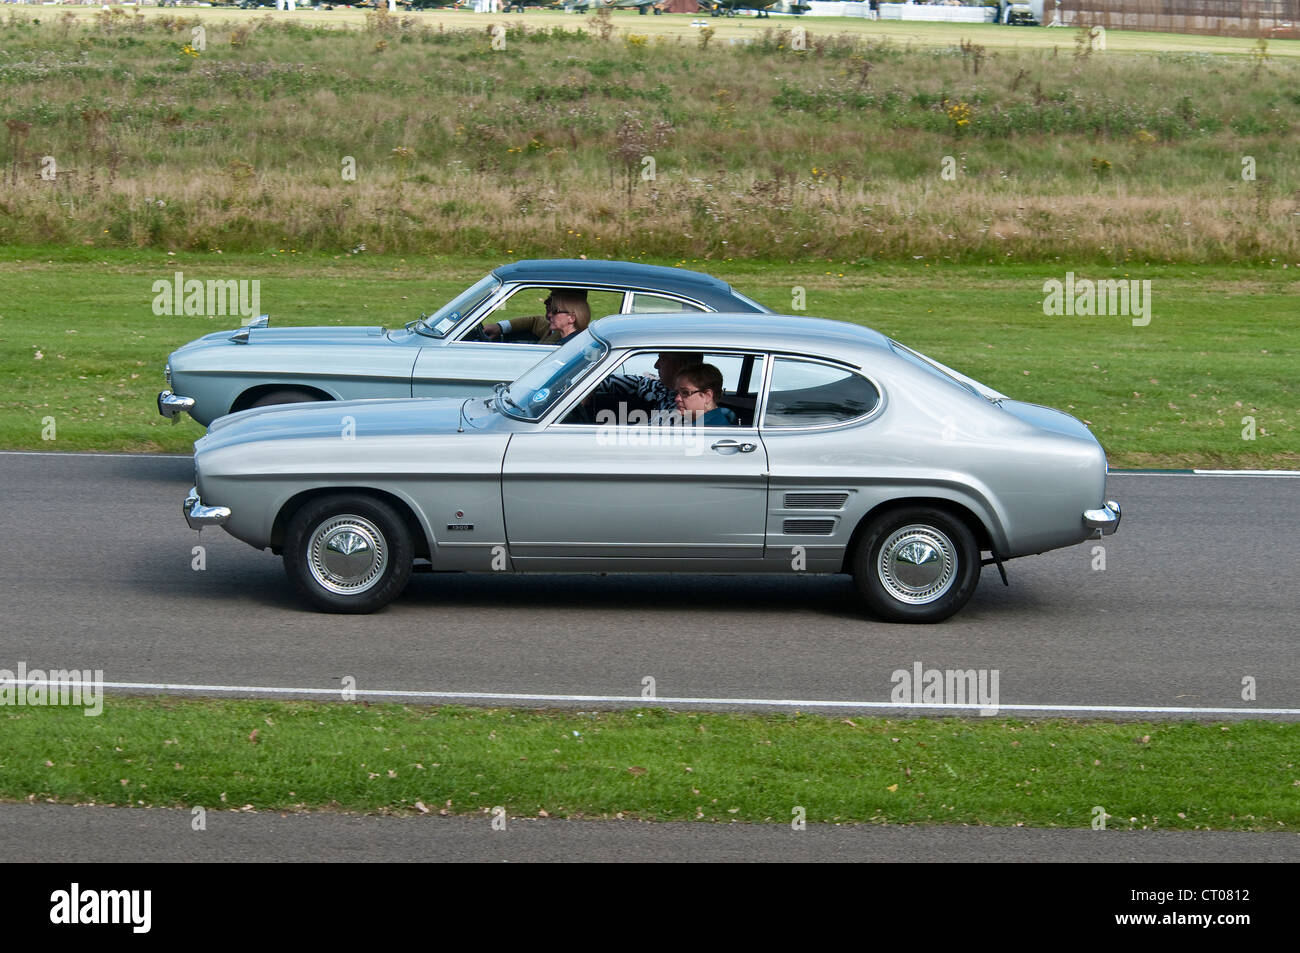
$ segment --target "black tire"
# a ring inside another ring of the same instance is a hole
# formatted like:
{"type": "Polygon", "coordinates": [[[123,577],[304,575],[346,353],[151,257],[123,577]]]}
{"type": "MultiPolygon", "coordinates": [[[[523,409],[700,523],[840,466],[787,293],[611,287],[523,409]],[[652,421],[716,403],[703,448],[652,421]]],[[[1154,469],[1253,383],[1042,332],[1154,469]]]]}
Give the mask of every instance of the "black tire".
{"type": "Polygon", "coordinates": [[[319,610],[342,613],[370,613],[383,607],[401,594],[411,575],[414,556],[410,534],[400,514],[389,503],[359,494],[338,494],[311,500],[294,514],[287,527],[283,555],[287,575],[299,592],[319,610]]]}
{"type": "Polygon", "coordinates": [[[263,395],[248,405],[248,409],[283,404],[302,402],[318,402],[324,399],[317,394],[300,390],[286,388],[272,391],[263,395]]]}
{"type": "Polygon", "coordinates": [[[859,594],[873,614],[886,621],[934,624],[949,618],[968,602],[978,583],[981,568],[980,549],[968,524],[943,510],[919,506],[891,509],[875,517],[860,538],[853,559],[853,575],[859,594]]]}

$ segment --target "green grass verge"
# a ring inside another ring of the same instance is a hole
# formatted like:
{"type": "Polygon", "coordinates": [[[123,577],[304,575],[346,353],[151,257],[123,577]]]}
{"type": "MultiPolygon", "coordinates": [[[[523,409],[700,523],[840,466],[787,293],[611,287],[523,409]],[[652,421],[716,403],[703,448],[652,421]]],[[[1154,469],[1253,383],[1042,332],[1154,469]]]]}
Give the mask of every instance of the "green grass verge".
{"type": "MultiPolygon", "coordinates": [[[[1300,324],[1295,319],[1296,270],[1280,268],[1125,265],[1076,269],[1079,277],[1149,279],[1154,303],[1151,324],[1135,328],[1127,317],[1050,317],[1043,314],[1044,280],[1065,278],[1065,266],[964,266],[947,263],[879,264],[837,261],[796,264],[729,260],[668,262],[715,273],[776,310],[792,310],[797,287],[804,289],[808,314],[868,324],[1018,399],[1059,407],[1090,423],[1116,467],[1300,467],[1300,402],[1295,368],[1300,365],[1300,324]],[[1254,440],[1242,439],[1247,417],[1254,418],[1254,440]]],[[[160,317],[151,313],[152,283],[180,270],[188,277],[258,279],[262,306],[277,324],[382,324],[393,327],[441,304],[501,260],[269,253],[258,255],[11,247],[0,250],[0,379],[0,446],[8,449],[187,452],[203,430],[188,417],[173,427],[157,415],[154,403],[167,353],[202,334],[237,325],[231,317],[160,317]],[[48,418],[53,418],[55,439],[45,440],[48,418]]]]}
{"type": "Polygon", "coordinates": [[[1097,805],[1111,815],[1108,828],[1300,830],[1300,725],[1263,722],[1128,724],[989,719],[900,721],[875,718],[668,712],[660,709],[597,713],[255,701],[112,697],[99,717],[86,717],[80,708],[3,709],[5,749],[0,756],[0,798],[100,804],[406,813],[432,810],[467,814],[502,806],[513,816],[594,817],[788,823],[796,806],[806,809],[808,822],[933,823],[1088,828],[1097,805]]]}

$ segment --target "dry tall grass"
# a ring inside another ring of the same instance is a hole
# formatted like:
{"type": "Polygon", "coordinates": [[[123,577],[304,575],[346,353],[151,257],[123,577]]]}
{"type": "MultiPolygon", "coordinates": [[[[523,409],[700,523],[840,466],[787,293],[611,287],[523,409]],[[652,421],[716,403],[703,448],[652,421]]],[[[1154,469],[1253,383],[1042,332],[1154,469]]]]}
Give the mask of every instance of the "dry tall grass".
{"type": "Polygon", "coordinates": [[[1294,144],[1300,105],[1300,63],[1256,57],[986,51],[973,44],[926,50],[808,31],[801,51],[788,30],[770,30],[748,47],[633,41],[616,32],[509,29],[503,50],[494,50],[491,31],[438,32],[409,17],[370,14],[365,30],[316,30],[271,18],[226,25],[167,17],[104,14],[87,24],[69,18],[37,25],[12,14],[0,29],[0,169],[0,239],[9,242],[238,249],[284,248],[507,255],[1005,260],[1300,261],[1300,158],[1294,144]]]}

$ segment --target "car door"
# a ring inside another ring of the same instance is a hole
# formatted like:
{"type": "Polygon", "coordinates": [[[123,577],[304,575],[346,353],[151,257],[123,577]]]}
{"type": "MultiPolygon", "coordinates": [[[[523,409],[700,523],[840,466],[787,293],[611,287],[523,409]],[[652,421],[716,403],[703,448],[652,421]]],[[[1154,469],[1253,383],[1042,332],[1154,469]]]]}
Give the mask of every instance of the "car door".
{"type": "MultiPolygon", "coordinates": [[[[556,411],[551,422],[534,431],[514,434],[506,451],[502,477],[503,504],[512,561],[519,569],[657,569],[724,568],[763,558],[767,506],[767,454],[751,418],[739,426],[715,427],[658,426],[635,414],[601,424],[584,421],[582,407],[601,386],[604,377],[556,411]]],[[[655,354],[630,355],[651,363],[655,354]]],[[[610,372],[622,373],[623,361],[610,372]]]]}
{"type": "Polygon", "coordinates": [[[798,356],[773,355],[759,426],[770,462],[769,503],[766,543],[769,557],[787,553],[807,570],[834,571],[841,563],[845,549],[864,507],[858,496],[863,492],[864,476],[893,462],[888,450],[871,439],[871,423],[884,406],[880,388],[860,371],[842,364],[798,356]]]}

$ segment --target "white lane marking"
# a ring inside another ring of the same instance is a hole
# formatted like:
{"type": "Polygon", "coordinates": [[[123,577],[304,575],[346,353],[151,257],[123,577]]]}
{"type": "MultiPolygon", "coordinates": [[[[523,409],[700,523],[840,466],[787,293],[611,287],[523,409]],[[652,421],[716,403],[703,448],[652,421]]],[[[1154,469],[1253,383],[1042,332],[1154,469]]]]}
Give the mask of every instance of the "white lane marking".
{"type": "Polygon", "coordinates": [[[1300,471],[1290,470],[1222,470],[1194,469],[1192,474],[1206,476],[1240,476],[1263,477],[1300,477],[1300,471]]]}
{"type": "Polygon", "coordinates": [[[98,458],[160,459],[175,460],[192,459],[192,454],[179,453],[173,454],[157,454],[106,452],[45,451],[22,451],[0,450],[0,455],[30,455],[46,457],[55,456],[67,456],[93,459],[98,458]]]}
{"type": "MultiPolygon", "coordinates": [[[[966,705],[951,703],[904,703],[868,701],[685,697],[646,697],[639,696],[429,691],[348,690],[357,697],[443,700],[466,699],[495,701],[631,703],[646,707],[661,705],[712,705],[796,708],[834,708],[916,710],[1089,712],[1104,713],[1174,714],[1300,715],[1300,708],[1208,708],[1186,707],[1030,704],[966,705]]],[[[78,682],[53,682],[59,685],[145,691],[263,695],[267,694],[342,697],[345,689],[211,685],[172,683],[78,682]]],[[[14,684],[17,680],[0,678],[0,685],[14,684]]]]}
{"type": "Polygon", "coordinates": [[[1218,477],[1271,478],[1300,478],[1300,471],[1286,470],[1179,470],[1160,471],[1111,469],[1108,474],[1109,477],[1195,477],[1201,476],[1218,477]]]}

